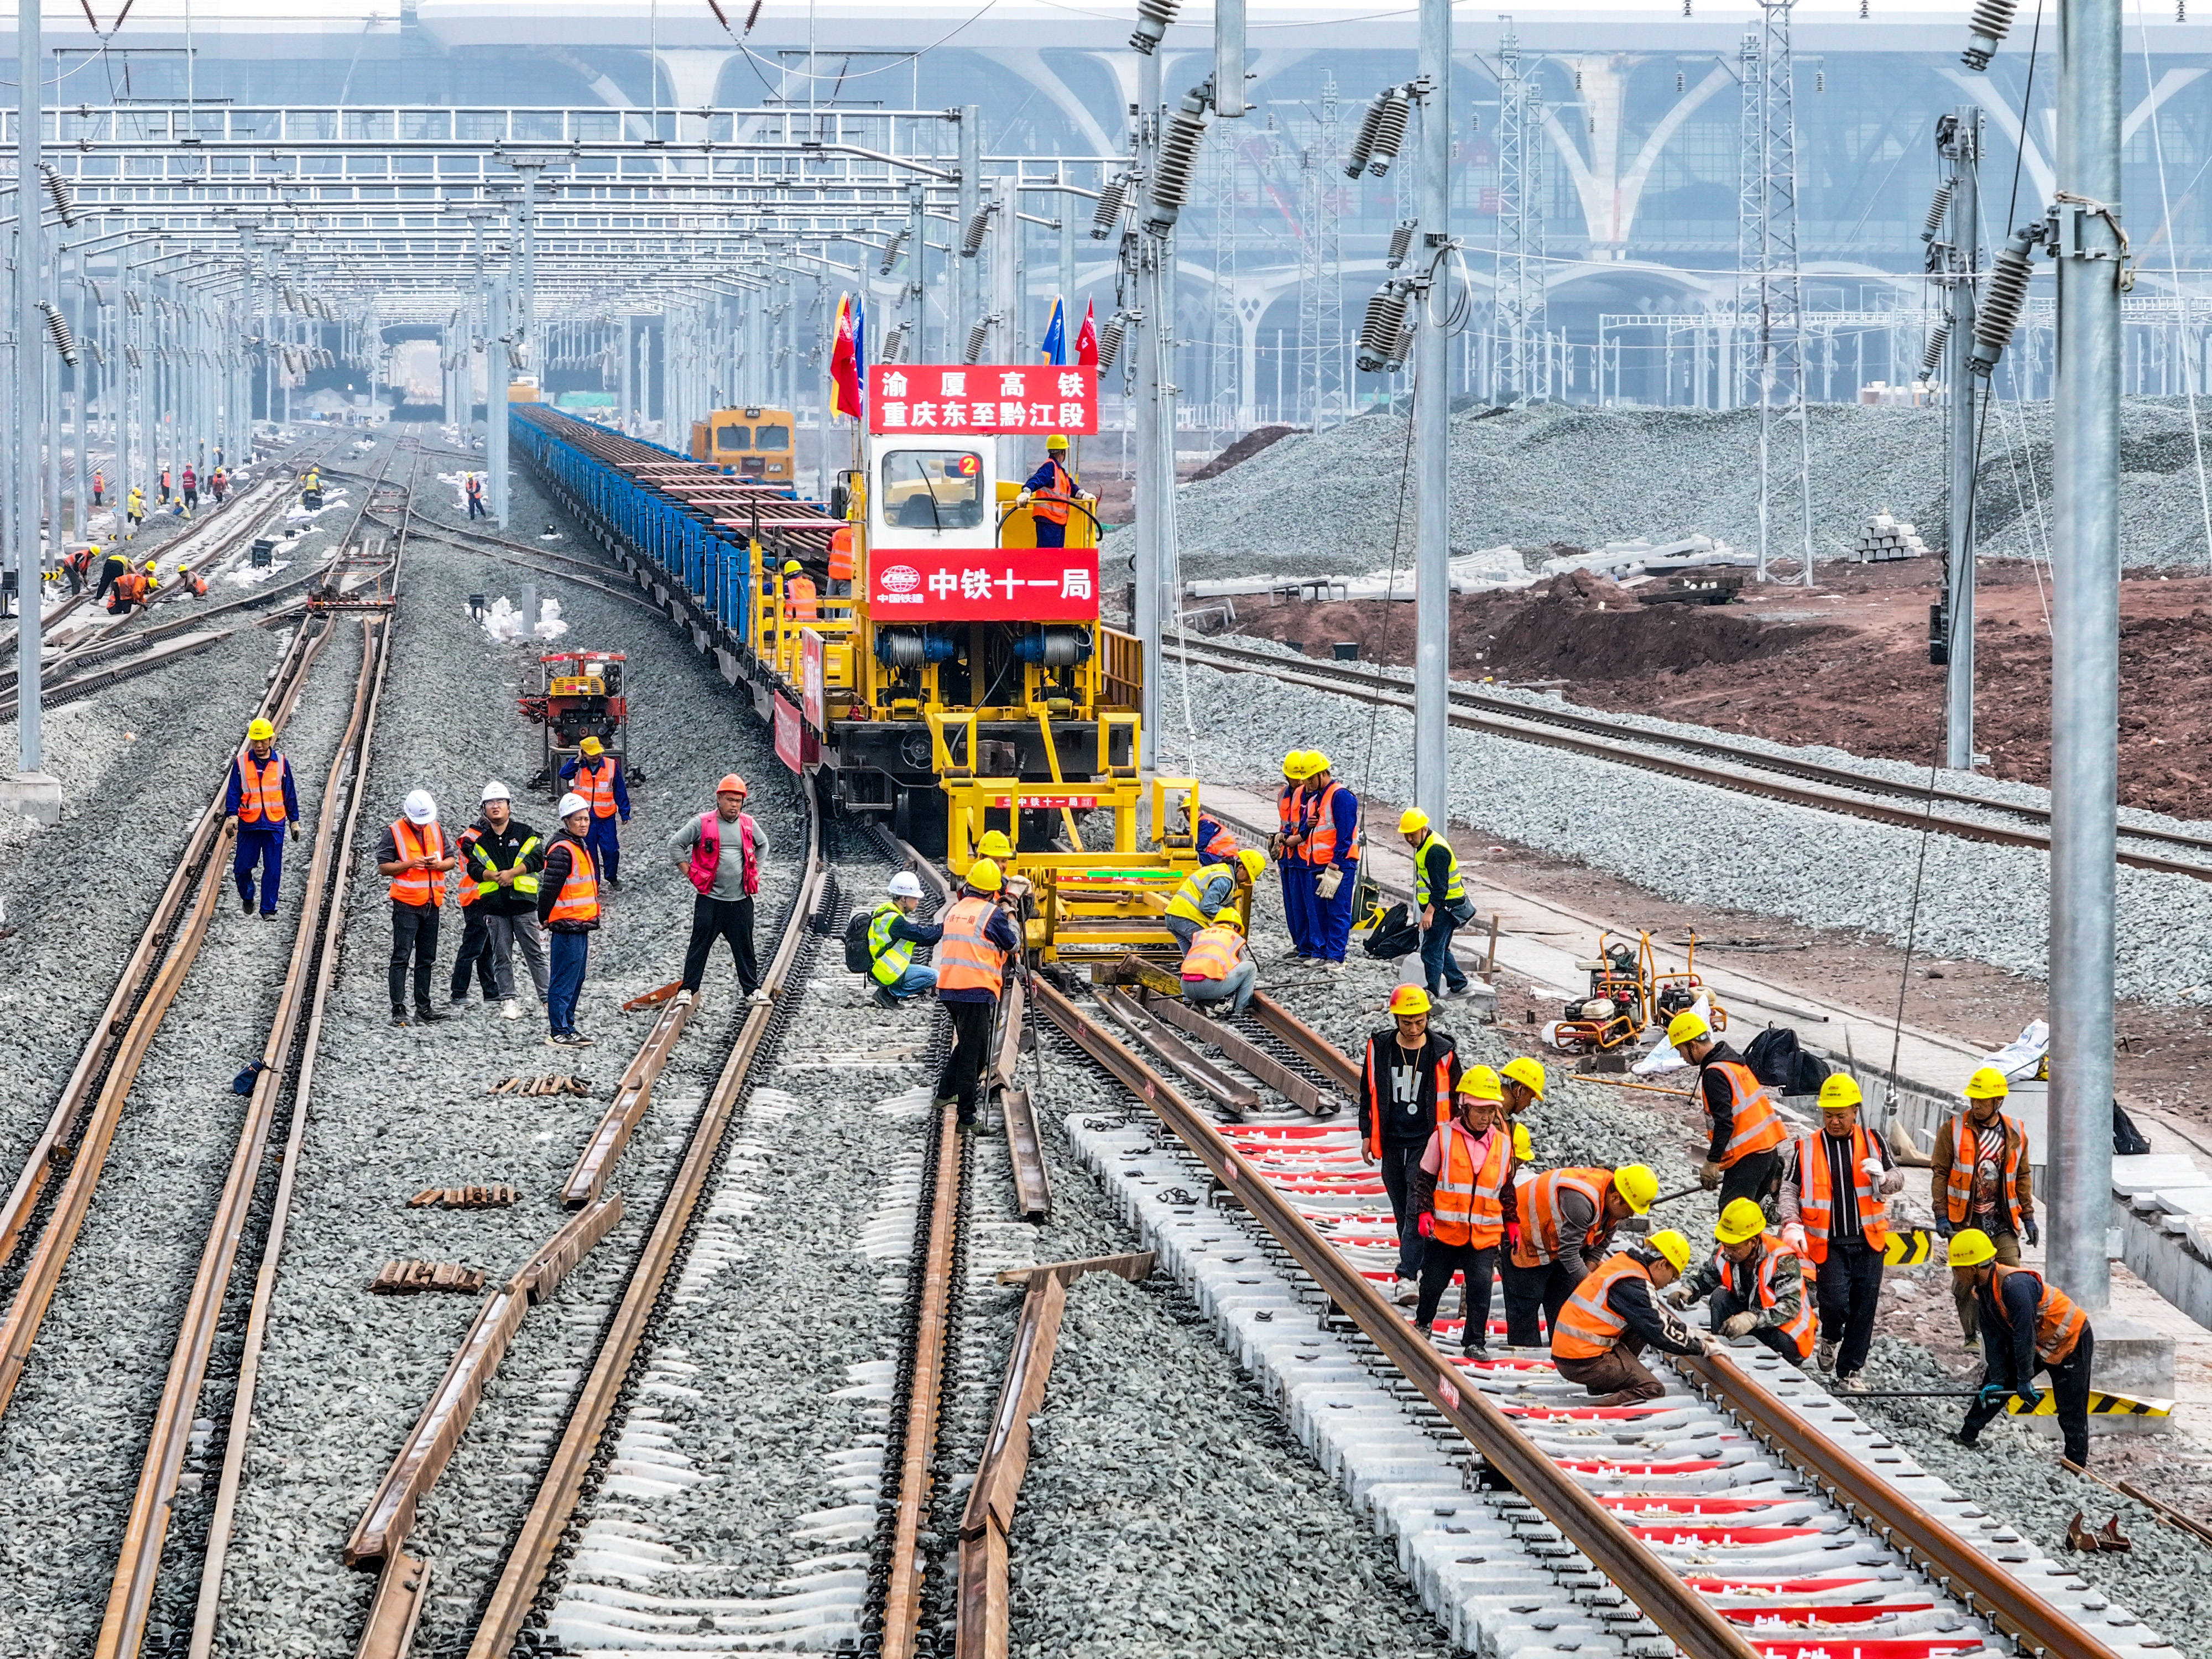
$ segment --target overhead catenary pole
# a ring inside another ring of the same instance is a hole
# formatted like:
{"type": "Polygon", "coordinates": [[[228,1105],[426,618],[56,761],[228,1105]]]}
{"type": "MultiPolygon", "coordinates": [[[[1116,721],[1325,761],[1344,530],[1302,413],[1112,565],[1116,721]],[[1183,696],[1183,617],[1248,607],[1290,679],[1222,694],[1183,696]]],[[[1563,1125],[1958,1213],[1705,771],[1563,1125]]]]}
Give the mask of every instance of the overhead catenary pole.
{"type": "Polygon", "coordinates": [[[2052,407],[2054,487],[2049,975],[2051,1013],[2048,1275],[2090,1311],[2107,1306],[2110,1287],[2107,1233],[2112,1210],[2119,556],[2118,520],[2120,363],[2121,18],[2118,0],[2059,0],[2057,179],[2057,346],[2052,407]]]}
{"type": "Polygon", "coordinates": [[[1414,801],[1440,830],[1449,823],[1449,714],[1447,692],[1450,625],[1448,444],[1450,400],[1445,295],[1449,263],[1451,0],[1421,0],[1419,45],[1421,95],[1418,166],[1419,240],[1417,269],[1426,269],[1429,281],[1416,294],[1419,308],[1414,349],[1415,394],[1413,412],[1416,507],[1415,592],[1416,598],[1414,801]]]}
{"type": "MultiPolygon", "coordinates": [[[[1140,699],[1141,769],[1155,766],[1161,677],[1164,672],[1160,581],[1164,561],[1162,527],[1169,503],[1163,499],[1156,461],[1159,441],[1161,369],[1158,337],[1164,320],[1157,313],[1158,246],[1152,237],[1136,232],[1135,307],[1128,319],[1126,346],[1133,368],[1134,460],[1132,493],[1138,533],[1133,555],[1133,628],[1139,642],[1142,667],[1140,699]]],[[[1162,65],[1156,52],[1139,53],[1135,144],[1139,194],[1135,220],[1141,226],[1156,179],[1158,125],[1161,103],[1162,65]]]]}
{"type": "Polygon", "coordinates": [[[1958,110],[1948,147],[1952,164],[1947,316],[1951,410],[1949,448],[1948,610],[1946,687],[1946,766],[1960,772],[1972,769],[1974,744],[1975,509],[1977,380],[1974,366],[1975,276],[1978,268],[1978,168],[1981,127],[1978,107],[1969,104],[1958,110]]]}
{"type": "MultiPolygon", "coordinates": [[[[949,294],[942,360],[951,362],[962,360],[972,326],[981,313],[982,274],[956,253],[946,259],[949,294]]],[[[980,105],[963,106],[959,114],[958,214],[951,240],[956,250],[982,204],[981,124],[980,105]]]]}
{"type": "Polygon", "coordinates": [[[37,307],[45,240],[33,181],[40,176],[41,55],[40,0],[18,0],[18,53],[17,238],[15,267],[15,459],[10,497],[12,553],[17,583],[17,683],[18,769],[0,795],[24,816],[46,823],[59,823],[60,782],[43,769],[41,704],[42,567],[39,538],[39,478],[42,443],[40,419],[43,375],[42,318],[37,307]]]}
{"type": "Polygon", "coordinates": [[[485,354],[486,393],[486,460],[488,508],[494,525],[504,529],[507,525],[508,418],[509,364],[507,357],[507,313],[506,289],[509,272],[504,268],[494,271],[487,286],[488,334],[485,354]]]}

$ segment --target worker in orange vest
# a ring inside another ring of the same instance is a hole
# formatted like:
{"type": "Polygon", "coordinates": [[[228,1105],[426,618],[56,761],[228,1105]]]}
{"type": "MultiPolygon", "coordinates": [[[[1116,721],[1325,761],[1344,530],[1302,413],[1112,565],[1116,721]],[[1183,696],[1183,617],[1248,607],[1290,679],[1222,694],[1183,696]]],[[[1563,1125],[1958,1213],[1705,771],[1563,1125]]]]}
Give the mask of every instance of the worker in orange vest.
{"type": "Polygon", "coordinates": [[[1316,750],[1309,754],[1304,790],[1307,799],[1306,827],[1300,843],[1311,880],[1308,920],[1310,958],[1334,973],[1342,971],[1347,948],[1361,855],[1358,800],[1349,787],[1332,777],[1328,757],[1316,750]]]}
{"type": "Polygon", "coordinates": [[[1055,434],[1047,438],[1047,460],[1028,477],[1017,497],[1017,505],[1030,507],[1035,532],[1035,544],[1039,548],[1063,548],[1066,544],[1066,532],[1071,513],[1078,503],[1086,512],[1097,497],[1081,489],[1078,480],[1066,465],[1070,445],[1066,435],[1055,434]]]}
{"type": "Polygon", "coordinates": [[[104,505],[105,482],[103,471],[95,469],[92,480],[92,486],[94,495],[94,504],[96,508],[104,505]]]}
{"type": "Polygon", "coordinates": [[[259,872],[260,915],[265,919],[276,915],[285,840],[298,838],[299,811],[293,774],[287,757],[274,750],[275,727],[267,719],[257,717],[248,726],[246,749],[234,758],[227,784],[224,812],[238,833],[233,874],[244,914],[255,913],[257,868],[259,872]]]}
{"type": "Polygon", "coordinates": [[[995,861],[978,857],[966,871],[963,894],[939,918],[943,931],[935,948],[938,996],[951,1022],[954,1042],[936,1085],[936,1108],[956,1105],[959,1128],[971,1133],[976,1122],[979,1085],[1007,963],[1021,948],[1021,938],[1000,900],[1005,882],[995,861]]]}
{"type": "MultiPolygon", "coordinates": [[[[2031,1247],[2040,1242],[2034,1208],[2029,1138],[2021,1121],[2001,1110],[2009,1091],[2004,1073],[1994,1066],[1978,1067],[1963,1089],[1966,1107],[1938,1127],[1933,1144],[1931,1200],[1937,1232],[1947,1237],[1965,1227],[1977,1229],[1990,1237],[2000,1264],[2018,1265],[2023,1241],[2031,1247]]],[[[1978,1346],[1978,1318],[1974,1297],[1954,1288],[1954,1298],[1967,1348],[1978,1346]]]]}
{"type": "Polygon", "coordinates": [[[1723,1208],[1715,1230],[1717,1248],[1711,1258],[1692,1271],[1666,1297],[1673,1306],[1684,1306],[1710,1296],[1710,1328],[1727,1339],[1747,1336],[1801,1367],[1814,1352],[1814,1316],[1805,1293],[1799,1253],[1778,1234],[1769,1232],[1761,1207],[1749,1199],[1737,1199],[1723,1208]]]}
{"type": "Polygon", "coordinates": [[[559,778],[589,803],[592,817],[588,839],[596,866],[608,890],[618,892],[620,857],[617,823],[629,822],[632,809],[621,757],[607,754],[599,738],[589,735],[581,741],[578,755],[561,765],[559,778]]]}
{"type": "Polygon", "coordinates": [[[389,878],[394,941],[387,972],[392,1025],[404,1027],[410,1024],[405,997],[411,957],[416,1024],[436,1023],[445,1017],[432,1006],[430,989],[437,951],[439,916],[444,894],[444,874],[456,866],[440,825],[435,801],[428,791],[417,788],[405,796],[401,816],[386,829],[379,848],[378,870],[389,878]]]}
{"type": "Polygon", "coordinates": [[[783,584],[783,611],[786,621],[796,623],[811,623],[817,619],[817,589],[798,560],[787,560],[782,567],[783,584]]]}
{"type": "Polygon", "coordinates": [[[1626,1164],[1610,1170],[1600,1166],[1570,1166],[1543,1171],[1509,1188],[1505,1209],[1507,1255],[1498,1268],[1504,1290],[1508,1346],[1540,1346],[1536,1315],[1543,1313],[1546,1328],[1555,1336],[1563,1308],[1581,1280],[1608,1251],[1613,1233],[1631,1217],[1648,1214],[1659,1193],[1656,1175],[1648,1165],[1626,1164]]]}
{"type": "Polygon", "coordinates": [[[1313,757],[1310,751],[1297,750],[1287,752],[1282,763],[1283,786],[1279,791],[1279,830],[1270,841],[1269,854],[1278,863],[1281,880],[1285,928],[1292,943],[1290,956],[1301,963],[1312,957],[1310,912],[1314,902],[1311,873],[1302,855],[1306,812],[1305,782],[1313,757]]]}
{"type": "Polygon", "coordinates": [[[1504,1231],[1504,1194],[1511,1190],[1514,1165],[1511,1133],[1505,1128],[1498,1073],[1480,1064],[1467,1070],[1455,1093],[1455,1117],[1435,1129],[1412,1177],[1410,1200],[1424,1247],[1415,1326],[1426,1334],[1455,1273],[1464,1276],[1462,1353],[1486,1359],[1493,1275],[1504,1231]]]}
{"type": "Polygon", "coordinates": [[[483,497],[483,483],[479,475],[471,471],[465,477],[465,493],[468,519],[471,521],[485,514],[483,497]]]}
{"type": "Polygon", "coordinates": [[[1180,969],[1183,1000],[1197,1009],[1224,1010],[1232,1018],[1243,1013],[1255,988],[1256,969],[1249,955],[1241,920],[1233,908],[1224,904],[1218,915],[1188,940],[1180,969]]]}
{"type": "Polygon", "coordinates": [[[2087,1408],[2094,1345],[2094,1332],[2082,1309],[2036,1272],[2000,1263],[1991,1238],[1978,1229],[1968,1228],[1954,1236],[1948,1252],[1954,1284],[1969,1291],[1978,1301],[1981,1328],[1987,1336],[1984,1378],[1954,1440],[1971,1447],[1989,1421],[2005,1409],[2008,1396],[2018,1395],[2025,1409],[2033,1412],[2043,1398],[2032,1382],[2037,1370],[2048,1370],[2066,1457],[2080,1468],[2088,1462],[2087,1408]]]}
{"type": "Polygon", "coordinates": [[[185,590],[195,597],[206,597],[209,592],[209,584],[204,577],[195,573],[190,564],[180,564],[178,568],[178,574],[185,590]]]}
{"type": "Polygon", "coordinates": [[[1702,1068],[1694,1093],[1702,1096],[1711,1122],[1709,1150],[1698,1171],[1700,1184],[1708,1191],[1717,1188],[1722,1208],[1739,1197],[1761,1201],[1778,1182],[1781,1146],[1789,1134],[1770,1093],[1738,1053],[1713,1036],[1706,1019],[1692,1010],[1675,1015],[1668,1026],[1668,1042],[1684,1060],[1702,1068]]]}
{"type": "Polygon", "coordinates": [[[1550,1352],[1560,1379],[1583,1386],[1601,1407],[1626,1406],[1663,1396],[1665,1387],[1638,1358],[1645,1347],[1683,1356],[1712,1352],[1717,1340],[1693,1333],[1659,1297],[1687,1267],[1692,1253],[1687,1238],[1668,1229],[1604,1259],[1583,1279],[1565,1305],[1553,1332],[1550,1352]]]}
{"type": "Polygon", "coordinates": [[[153,578],[145,569],[127,568],[109,585],[106,611],[117,616],[127,615],[133,608],[145,604],[155,584],[153,578]]]}
{"type": "Polygon", "coordinates": [[[1840,1072],[1825,1080],[1819,1096],[1822,1129],[1794,1139],[1786,1153],[1779,1208],[1783,1235],[1817,1271],[1820,1366],[1835,1371],[1838,1392],[1861,1392],[1859,1375],[1869,1354],[1881,1293],[1889,1230],[1885,1198],[1902,1189],[1903,1175],[1895,1170],[1885,1143],[1859,1125],[1860,1088],[1853,1079],[1840,1072]]]}
{"type": "Polygon", "coordinates": [[[557,805],[563,828],[548,845],[539,880],[537,915],[550,937],[550,980],[547,1000],[550,1046],[591,1046],[595,1041],[576,1030],[575,1013],[585,977],[590,934],[600,926],[601,908],[595,861],[587,838],[592,822],[592,806],[583,796],[572,793],[563,795],[557,805]]]}

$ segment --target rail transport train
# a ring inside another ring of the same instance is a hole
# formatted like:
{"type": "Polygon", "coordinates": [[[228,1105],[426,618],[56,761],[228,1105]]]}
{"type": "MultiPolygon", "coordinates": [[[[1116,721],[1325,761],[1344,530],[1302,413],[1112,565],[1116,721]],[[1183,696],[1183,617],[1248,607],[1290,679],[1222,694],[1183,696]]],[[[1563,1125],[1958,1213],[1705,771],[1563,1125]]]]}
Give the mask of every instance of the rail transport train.
{"type": "Polygon", "coordinates": [[[782,487],[793,486],[796,477],[793,412],[789,410],[752,406],[714,410],[706,420],[691,423],[689,448],[690,459],[708,462],[742,477],[759,480],[782,487]]]}

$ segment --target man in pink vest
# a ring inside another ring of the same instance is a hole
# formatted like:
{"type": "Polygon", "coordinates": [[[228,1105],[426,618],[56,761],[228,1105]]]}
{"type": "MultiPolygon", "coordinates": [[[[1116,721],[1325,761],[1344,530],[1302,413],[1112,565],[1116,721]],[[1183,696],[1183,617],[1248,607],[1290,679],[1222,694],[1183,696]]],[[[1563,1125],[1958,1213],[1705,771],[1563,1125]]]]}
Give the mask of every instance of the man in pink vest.
{"type": "Polygon", "coordinates": [[[692,926],[678,1002],[690,1004],[697,992],[715,939],[726,939],[731,946],[741,991],[751,1003],[766,1003],[754,946],[755,898],[758,892],[760,865],[768,849],[765,836],[744,807],[750,789],[740,775],[726,775],[717,786],[716,809],[688,821],[671,841],[671,854],[696,890],[692,926]]]}

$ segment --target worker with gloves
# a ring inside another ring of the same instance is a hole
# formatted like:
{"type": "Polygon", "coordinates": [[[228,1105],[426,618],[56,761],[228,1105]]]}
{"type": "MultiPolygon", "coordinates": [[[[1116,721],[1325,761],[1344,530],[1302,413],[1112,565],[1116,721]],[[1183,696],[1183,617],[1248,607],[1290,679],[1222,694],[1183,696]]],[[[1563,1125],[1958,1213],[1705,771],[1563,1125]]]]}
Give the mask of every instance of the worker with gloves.
{"type": "Polygon", "coordinates": [[[955,1041],[937,1082],[934,1103],[939,1109],[955,1104],[958,1128],[972,1133],[977,1119],[977,1097],[1006,964],[1022,946],[1013,921],[1000,901],[1005,881],[997,863],[979,858],[967,870],[963,894],[945,913],[936,949],[938,997],[951,1019],[955,1041]]]}
{"type": "Polygon", "coordinates": [[[1801,1367],[1814,1351],[1814,1317],[1805,1297],[1798,1252],[1779,1235],[1767,1231],[1765,1214],[1755,1201],[1739,1197],[1723,1208],[1715,1231],[1717,1248],[1711,1257],[1686,1275],[1665,1299],[1680,1308],[1710,1296],[1710,1328],[1716,1334],[1730,1339],[1748,1336],[1801,1367]]]}
{"type": "Polygon", "coordinates": [[[1070,444],[1065,435],[1055,434],[1047,438],[1047,459],[1027,478],[1017,497],[1017,505],[1030,507],[1035,532],[1035,545],[1039,548],[1064,548],[1072,503],[1080,503],[1086,510],[1096,500],[1096,496],[1081,489],[1078,479],[1066,465],[1070,444]]]}
{"type": "Polygon", "coordinates": [[[1784,1237],[1816,1269],[1820,1326],[1819,1364],[1835,1373],[1839,1391],[1862,1392],[1858,1375],[1868,1358],[1879,1303],[1889,1231],[1885,1199],[1900,1190],[1904,1182],[1881,1138],[1869,1133],[1858,1121],[1863,1093],[1852,1077],[1838,1073],[1826,1079],[1819,1095],[1821,1131],[1796,1138],[1785,1147],[1779,1209],[1784,1237]]]}
{"type": "Polygon", "coordinates": [[[1332,778],[1328,757],[1316,750],[1309,755],[1304,787],[1310,804],[1301,847],[1312,884],[1309,917],[1310,959],[1341,972],[1349,939],[1360,858],[1358,799],[1349,787],[1332,778]]]}
{"type": "Polygon", "coordinates": [[[1265,858],[1255,850],[1247,849],[1224,863],[1202,865],[1185,878],[1168,901],[1164,921],[1187,952],[1200,931],[1212,924],[1224,911],[1240,919],[1248,913],[1253,882],[1265,867],[1265,858]]]}
{"type": "Polygon", "coordinates": [[[419,787],[405,796],[401,816],[386,829],[379,846],[378,870],[388,878],[392,923],[392,946],[388,969],[388,987],[392,1025],[410,1024],[405,996],[411,957],[416,1023],[435,1023],[445,1017],[432,1007],[430,988],[437,954],[439,916],[444,894],[444,875],[457,864],[447,850],[433,796],[419,787]]]}
{"type": "Polygon", "coordinates": [[[768,850],[765,834],[745,808],[750,786],[734,772],[719,780],[714,809],[689,820],[670,842],[670,853],[696,890],[690,936],[685,957],[678,1001],[687,1004],[696,996],[715,939],[726,939],[732,953],[741,995],[753,1004],[767,1002],[755,949],[755,909],[762,865],[768,850]]]}
{"type": "Polygon", "coordinates": [[[1464,994],[1470,984],[1450,948],[1453,933],[1474,916],[1474,902],[1467,896],[1457,858],[1449,843],[1435,830],[1425,811],[1411,808],[1401,814],[1398,830],[1413,854],[1414,901],[1421,932],[1420,956],[1431,999],[1444,994],[1448,982],[1450,995],[1464,994]]]}
{"type": "Polygon", "coordinates": [[[1628,1217],[1647,1214],[1659,1194],[1656,1176],[1647,1165],[1628,1164],[1610,1171],[1601,1167],[1568,1167],[1538,1174],[1510,1189],[1505,1208],[1508,1255],[1500,1264],[1510,1347],[1540,1346],[1536,1315],[1542,1311],[1547,1332],[1556,1338],[1563,1309],[1578,1285],[1607,1253],[1613,1234],[1628,1217]]]}
{"type": "Polygon", "coordinates": [[[1236,857],[1240,848],[1237,836],[1220,820],[1202,811],[1197,817],[1194,827],[1194,844],[1200,858],[1211,862],[1224,862],[1236,857]]]}
{"type": "Polygon", "coordinates": [[[599,738],[589,735],[582,739],[577,755],[561,765],[559,779],[587,801],[592,813],[588,838],[596,868],[610,890],[619,890],[620,851],[617,823],[628,823],[632,811],[623,763],[618,757],[607,754],[599,738]]]}
{"type": "Polygon", "coordinates": [[[260,914],[265,918],[276,915],[285,840],[297,838],[299,811],[293,773],[287,758],[274,749],[275,727],[267,719],[256,717],[248,726],[246,748],[234,758],[226,787],[224,813],[238,832],[233,874],[244,914],[254,914],[257,868],[259,873],[260,914]]]}
{"type": "Polygon", "coordinates": [[[548,998],[549,1046],[591,1047],[596,1041],[576,1030],[575,1017],[587,965],[589,937],[600,925],[601,911],[596,866],[588,840],[592,817],[590,801],[573,792],[561,797],[557,808],[562,828],[548,844],[539,879],[536,915],[550,936],[550,983],[548,998]]]}
{"type": "Polygon", "coordinates": [[[902,871],[890,877],[885,898],[879,902],[871,917],[867,934],[874,1002],[890,1010],[935,988],[938,977],[936,968],[912,962],[916,945],[937,945],[944,930],[937,924],[913,920],[923,896],[919,878],[909,871],[902,871]]]}
{"type": "Polygon", "coordinates": [[[1365,1045],[1358,1107],[1358,1129],[1363,1158],[1370,1165],[1378,1165],[1391,1205],[1401,1246],[1395,1268],[1395,1299],[1402,1304],[1418,1305],[1423,1244],[1412,1201],[1412,1177],[1437,1128],[1450,1120],[1452,1097],[1462,1070],[1453,1037],[1431,1028],[1431,1000],[1419,986],[1399,985],[1387,1005],[1394,1024],[1370,1035],[1365,1045]]]}
{"type": "Polygon", "coordinates": [[[1638,1358],[1646,1348],[1685,1356],[1711,1352],[1716,1340],[1693,1333],[1657,1297],[1687,1268],[1692,1251],[1686,1237],[1668,1229],[1601,1261],[1579,1284],[1555,1321],[1550,1346],[1556,1371],[1563,1380],[1584,1386],[1600,1407],[1625,1406],[1662,1397],[1666,1387],[1638,1358]]]}
{"type": "Polygon", "coordinates": [[[1284,784],[1279,793],[1279,828],[1270,844],[1270,856],[1277,862],[1280,874],[1285,927],[1291,942],[1291,957],[1304,962],[1312,956],[1310,916],[1313,884],[1303,854],[1306,802],[1304,780],[1310,759],[1309,751],[1293,750],[1285,755],[1282,766],[1284,784]]]}
{"type": "Polygon", "coordinates": [[[1409,1200],[1424,1246],[1415,1327],[1426,1335],[1455,1272],[1464,1275],[1462,1352],[1469,1358],[1486,1358],[1492,1282],[1504,1230],[1504,1205],[1513,1185],[1514,1164],[1510,1133],[1505,1127],[1498,1074],[1486,1065],[1468,1067],[1454,1094],[1455,1117],[1435,1128],[1411,1177],[1409,1200]]]}
{"type": "MultiPolygon", "coordinates": [[[[2037,1245],[2040,1237],[2034,1211],[2028,1138],[2021,1121],[2001,1110],[2009,1091],[2007,1079],[1997,1067],[1984,1066],[1973,1072],[1964,1089],[1966,1107],[1938,1128],[1933,1143],[1931,1202],[1938,1233],[1948,1238],[1965,1227],[1978,1231],[1990,1239],[1997,1261],[2009,1267],[2020,1263],[2021,1244],[2037,1245]]],[[[1954,1300],[1967,1348],[1979,1346],[1978,1304],[1954,1279],[1954,1300]]]]}
{"type": "Polygon", "coordinates": [[[1709,1151],[1697,1174],[1705,1190],[1718,1188],[1722,1208],[1740,1196],[1759,1200],[1773,1183],[1779,1164],[1779,1148],[1788,1138],[1787,1128],[1767,1090],[1737,1052],[1713,1036],[1705,1018],[1692,1010],[1676,1014],[1668,1026],[1667,1041],[1686,1060],[1701,1068],[1693,1096],[1701,1097],[1711,1122],[1709,1151]]]}
{"type": "Polygon", "coordinates": [[[1534,1163],[1532,1143],[1527,1126],[1518,1120],[1529,1106],[1543,1100],[1547,1078],[1542,1064],[1532,1058],[1522,1056],[1509,1061],[1499,1073],[1502,1106],[1505,1119],[1510,1125],[1515,1158],[1522,1165],[1534,1163]]]}
{"type": "Polygon", "coordinates": [[[1954,1440],[1971,1448],[1987,1423],[2005,1409],[2008,1397],[2016,1395],[2028,1412],[2040,1405],[2043,1395],[2032,1382],[2037,1370],[2048,1370],[2066,1458],[2085,1468],[2088,1460],[2087,1410],[2094,1343],[2094,1332],[2082,1309],[2036,1272],[2000,1262],[1993,1239],[1978,1228],[1966,1228],[1952,1237],[1948,1254],[1955,1288],[1974,1297],[1986,1334],[1984,1378],[1954,1440]]]}
{"type": "Polygon", "coordinates": [[[1256,968],[1249,955],[1242,921],[1233,908],[1224,905],[1212,921],[1196,933],[1188,943],[1180,968],[1183,1000],[1199,1009],[1226,1005],[1226,1012],[1231,1018],[1246,1012],[1256,986],[1256,968]]]}
{"type": "Polygon", "coordinates": [[[513,957],[519,945],[541,1003],[549,998],[550,979],[544,940],[536,916],[544,851],[537,831],[513,817],[510,792],[502,782],[492,779],[483,787],[478,821],[463,834],[462,892],[469,906],[463,947],[455,964],[452,988],[456,1003],[461,1000],[467,987],[468,940],[482,933],[481,961],[489,967],[492,983],[485,988],[486,998],[497,997],[503,1018],[520,1018],[522,1012],[515,993],[513,957]]]}

